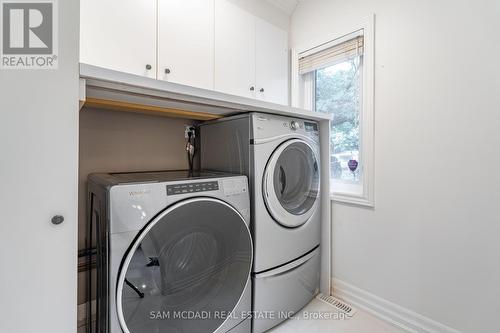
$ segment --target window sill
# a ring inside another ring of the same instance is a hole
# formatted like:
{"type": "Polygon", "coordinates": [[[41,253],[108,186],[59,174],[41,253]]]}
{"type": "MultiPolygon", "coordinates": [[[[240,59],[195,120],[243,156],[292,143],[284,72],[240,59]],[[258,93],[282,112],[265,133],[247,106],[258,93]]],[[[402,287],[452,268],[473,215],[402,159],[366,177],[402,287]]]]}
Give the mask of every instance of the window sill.
{"type": "Polygon", "coordinates": [[[374,200],[372,199],[367,198],[363,196],[356,195],[352,195],[345,193],[331,193],[330,198],[333,202],[342,204],[346,204],[358,206],[374,208],[375,207],[374,200]]]}

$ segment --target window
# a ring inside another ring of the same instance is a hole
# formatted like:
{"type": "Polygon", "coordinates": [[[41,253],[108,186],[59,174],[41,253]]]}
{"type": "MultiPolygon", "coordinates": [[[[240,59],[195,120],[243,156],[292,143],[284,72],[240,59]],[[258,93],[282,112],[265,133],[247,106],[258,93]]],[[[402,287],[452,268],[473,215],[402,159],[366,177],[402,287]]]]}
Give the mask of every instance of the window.
{"type": "Polygon", "coordinates": [[[339,201],[370,206],[374,206],[373,177],[373,38],[373,18],[346,33],[314,45],[294,51],[294,69],[297,82],[292,82],[292,92],[295,106],[297,106],[332,115],[330,134],[330,182],[332,198],[339,201]]]}
{"type": "Polygon", "coordinates": [[[341,182],[359,185],[362,177],[362,162],[360,154],[360,113],[361,103],[360,96],[361,92],[360,85],[360,68],[362,64],[362,55],[354,57],[330,66],[315,71],[315,110],[333,115],[331,125],[331,177],[336,183],[341,182]]]}

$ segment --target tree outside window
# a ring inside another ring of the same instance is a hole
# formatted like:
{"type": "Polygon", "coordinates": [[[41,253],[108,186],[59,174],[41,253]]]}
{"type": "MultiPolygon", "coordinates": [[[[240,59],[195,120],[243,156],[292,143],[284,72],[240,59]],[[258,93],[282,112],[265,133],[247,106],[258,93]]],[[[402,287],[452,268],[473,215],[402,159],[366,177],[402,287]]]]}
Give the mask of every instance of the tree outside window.
{"type": "Polygon", "coordinates": [[[353,58],[319,70],[315,70],[315,105],[316,111],[334,115],[331,124],[331,175],[334,180],[350,183],[360,183],[362,175],[362,163],[360,153],[360,125],[361,103],[361,76],[362,56],[357,56],[353,58]]]}

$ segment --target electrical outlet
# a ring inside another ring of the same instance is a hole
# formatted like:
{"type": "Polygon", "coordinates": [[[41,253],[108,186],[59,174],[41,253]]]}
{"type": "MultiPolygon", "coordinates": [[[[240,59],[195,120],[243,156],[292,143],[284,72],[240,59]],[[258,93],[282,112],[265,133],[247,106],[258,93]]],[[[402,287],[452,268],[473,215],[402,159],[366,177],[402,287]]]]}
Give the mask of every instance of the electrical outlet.
{"type": "Polygon", "coordinates": [[[191,131],[192,135],[192,138],[195,138],[195,131],[193,130],[193,126],[191,125],[185,125],[185,139],[188,139],[189,138],[189,134],[191,131]]]}

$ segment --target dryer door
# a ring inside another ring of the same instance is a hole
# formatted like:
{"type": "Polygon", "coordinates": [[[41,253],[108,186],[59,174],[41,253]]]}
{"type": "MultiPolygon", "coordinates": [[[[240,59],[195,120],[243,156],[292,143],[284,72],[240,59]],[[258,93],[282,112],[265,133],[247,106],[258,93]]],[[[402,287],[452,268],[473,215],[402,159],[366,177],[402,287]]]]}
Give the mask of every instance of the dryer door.
{"type": "Polygon", "coordinates": [[[217,199],[205,198],[195,198],[183,201],[168,208],[147,225],[140,233],[127,252],[122,262],[118,277],[117,294],[117,313],[122,330],[126,333],[180,332],[190,333],[213,332],[225,322],[229,313],[237,306],[248,282],[252,260],[252,242],[248,228],[242,216],[231,206],[217,199]]]}
{"type": "Polygon", "coordinates": [[[311,217],[317,207],[320,185],[320,173],[318,159],[314,150],[306,141],[298,139],[292,139],[281,144],[272,155],[266,167],[263,182],[263,193],[266,206],[275,220],[283,226],[292,228],[301,226],[311,217]]]}

